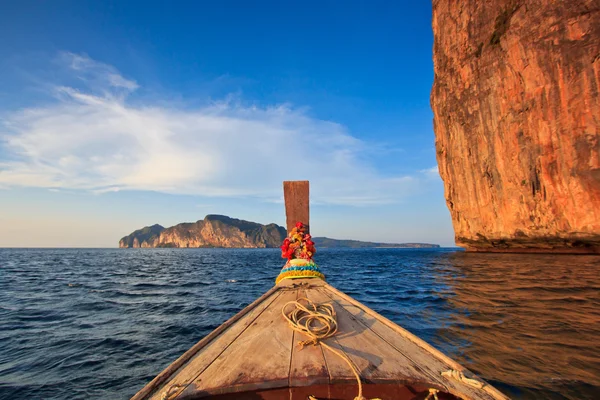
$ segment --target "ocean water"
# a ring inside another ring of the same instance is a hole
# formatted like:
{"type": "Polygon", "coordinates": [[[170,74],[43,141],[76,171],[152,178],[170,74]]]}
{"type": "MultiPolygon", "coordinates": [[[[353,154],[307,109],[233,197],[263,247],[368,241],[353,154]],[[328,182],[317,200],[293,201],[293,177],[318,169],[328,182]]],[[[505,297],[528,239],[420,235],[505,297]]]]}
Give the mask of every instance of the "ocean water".
{"type": "MultiPolygon", "coordinates": [[[[0,399],[127,399],[197,341],[271,287],[282,263],[277,249],[0,249],[0,399]]],[[[316,257],[330,283],[442,350],[514,399],[600,399],[600,257],[588,256],[469,254],[449,249],[320,249],[316,257]]]]}

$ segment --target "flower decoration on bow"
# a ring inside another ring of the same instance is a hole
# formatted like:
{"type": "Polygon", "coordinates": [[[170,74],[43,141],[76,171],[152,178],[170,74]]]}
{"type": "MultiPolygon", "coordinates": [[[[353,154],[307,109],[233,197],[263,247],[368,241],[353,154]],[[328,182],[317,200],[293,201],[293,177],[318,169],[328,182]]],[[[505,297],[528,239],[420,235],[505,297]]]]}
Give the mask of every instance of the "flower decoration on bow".
{"type": "Polygon", "coordinates": [[[290,232],[287,238],[285,238],[281,247],[282,253],[282,258],[285,258],[289,260],[296,259],[303,259],[310,260],[316,251],[311,235],[306,232],[306,227],[302,222],[298,222],[294,228],[290,232]]]}

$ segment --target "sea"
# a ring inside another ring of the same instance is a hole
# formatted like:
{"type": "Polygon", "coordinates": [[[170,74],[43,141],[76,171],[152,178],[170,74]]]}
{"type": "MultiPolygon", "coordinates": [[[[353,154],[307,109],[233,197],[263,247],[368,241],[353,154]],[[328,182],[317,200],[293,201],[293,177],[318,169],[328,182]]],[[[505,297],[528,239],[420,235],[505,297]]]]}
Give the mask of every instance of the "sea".
{"type": "MultiPolygon", "coordinates": [[[[0,249],[0,399],[127,399],[195,343],[274,285],[274,280],[283,264],[278,249],[0,249]]],[[[328,282],[440,349],[514,399],[600,399],[600,256],[582,256],[518,254],[475,254],[443,249],[318,249],[315,259],[327,276],[328,282]]]]}

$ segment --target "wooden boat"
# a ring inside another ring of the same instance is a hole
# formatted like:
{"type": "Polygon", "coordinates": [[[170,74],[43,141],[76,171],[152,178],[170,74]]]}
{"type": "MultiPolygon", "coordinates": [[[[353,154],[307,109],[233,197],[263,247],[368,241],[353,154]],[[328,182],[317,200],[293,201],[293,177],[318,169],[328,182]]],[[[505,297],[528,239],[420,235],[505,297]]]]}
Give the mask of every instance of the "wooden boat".
{"type": "MultiPolygon", "coordinates": [[[[367,399],[376,398],[384,400],[430,399],[506,400],[506,396],[439,351],[394,323],[320,279],[308,278],[304,279],[284,279],[256,300],[200,341],[169,366],[134,396],[131,400],[216,399],[367,399]],[[315,345],[297,346],[298,342],[308,339],[300,332],[291,328],[281,310],[294,305],[293,301],[305,298],[317,304],[332,304],[337,323],[337,333],[315,345]]],[[[308,182],[284,182],[288,231],[295,221],[308,222],[308,182]]]]}

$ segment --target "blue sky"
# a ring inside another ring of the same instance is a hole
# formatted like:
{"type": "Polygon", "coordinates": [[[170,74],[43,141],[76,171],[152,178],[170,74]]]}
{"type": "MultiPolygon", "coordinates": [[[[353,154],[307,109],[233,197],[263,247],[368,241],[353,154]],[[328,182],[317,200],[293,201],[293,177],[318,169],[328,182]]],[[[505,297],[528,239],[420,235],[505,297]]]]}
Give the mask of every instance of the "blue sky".
{"type": "Polygon", "coordinates": [[[0,246],[113,247],[120,237],[142,226],[159,223],[165,226],[199,219],[212,212],[264,223],[284,223],[281,181],[306,178],[311,181],[311,224],[313,235],[390,242],[422,241],[453,245],[453,233],[436,164],[429,94],[433,79],[431,16],[430,2],[190,2],[4,1],[0,21],[0,168],[0,246]]]}

